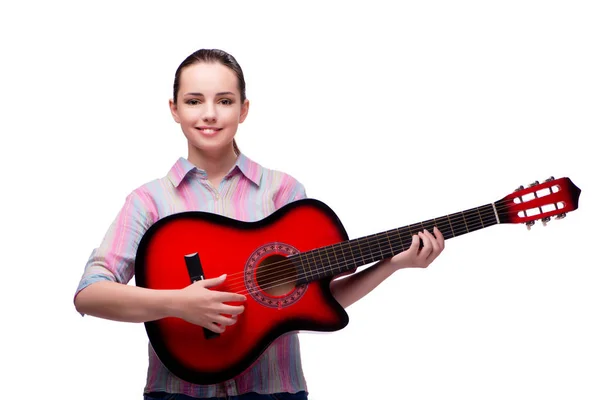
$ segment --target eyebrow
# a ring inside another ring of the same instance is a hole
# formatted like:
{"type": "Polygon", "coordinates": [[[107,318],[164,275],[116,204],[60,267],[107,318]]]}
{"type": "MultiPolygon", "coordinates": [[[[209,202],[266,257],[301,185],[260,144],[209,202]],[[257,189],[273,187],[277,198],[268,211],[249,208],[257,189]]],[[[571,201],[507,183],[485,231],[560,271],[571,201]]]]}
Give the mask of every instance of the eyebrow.
{"type": "MultiPolygon", "coordinates": [[[[185,93],[185,95],[198,96],[204,96],[202,93],[198,92],[188,92],[190,93],[185,93]]],[[[232,92],[220,92],[216,94],[217,96],[228,95],[236,95],[232,92]]]]}

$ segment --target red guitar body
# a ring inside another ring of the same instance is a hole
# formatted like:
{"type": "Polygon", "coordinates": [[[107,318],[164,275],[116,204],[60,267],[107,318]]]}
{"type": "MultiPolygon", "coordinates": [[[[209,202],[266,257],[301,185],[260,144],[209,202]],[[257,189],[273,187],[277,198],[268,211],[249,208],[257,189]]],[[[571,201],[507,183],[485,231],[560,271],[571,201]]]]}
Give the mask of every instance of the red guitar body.
{"type": "Polygon", "coordinates": [[[223,284],[211,289],[246,294],[245,309],[235,324],[216,337],[208,338],[203,328],[177,318],[167,318],[146,323],[146,330],[154,350],[168,369],[185,380],[200,384],[220,382],[238,375],[251,365],[266,348],[280,335],[298,330],[333,331],[343,328],[349,321],[345,311],[334,299],[329,290],[329,278],[302,284],[295,284],[293,268],[281,261],[289,255],[347,240],[346,231],[333,211],[318,201],[304,200],[286,206],[263,220],[253,223],[237,221],[218,215],[200,212],[187,212],[173,215],[160,220],[147,232],[139,246],[136,262],[136,285],[154,289],[180,289],[192,284],[185,260],[186,255],[198,253],[205,279],[214,278],[226,273],[228,277],[223,284]],[[268,266],[269,260],[275,263],[273,268],[268,266]]]}

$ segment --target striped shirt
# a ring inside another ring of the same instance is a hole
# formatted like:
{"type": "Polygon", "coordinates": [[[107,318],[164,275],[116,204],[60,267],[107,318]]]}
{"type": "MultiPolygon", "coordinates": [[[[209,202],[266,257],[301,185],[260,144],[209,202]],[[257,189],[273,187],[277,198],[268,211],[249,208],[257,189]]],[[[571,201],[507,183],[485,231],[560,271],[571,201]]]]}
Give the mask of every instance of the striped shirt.
{"type": "MultiPolygon", "coordinates": [[[[184,158],[179,158],[165,177],[151,181],[137,188],[127,196],[124,205],[110,226],[98,248],[94,249],[86,265],[75,295],[87,286],[97,281],[106,280],[127,284],[134,275],[136,251],[141,238],[151,225],[162,218],[175,213],[187,211],[206,211],[245,221],[255,221],[263,218],[290,202],[306,197],[304,186],[290,175],[279,171],[264,168],[241,153],[236,163],[216,188],[208,181],[206,172],[196,167],[184,158]]],[[[288,334],[277,339],[252,367],[234,379],[216,385],[198,385],[183,381],[168,371],[148,343],[149,363],[145,392],[159,392],[180,393],[199,398],[221,397],[236,395],[251,391],[259,393],[296,392],[307,388],[302,369],[297,334],[288,334]]]]}

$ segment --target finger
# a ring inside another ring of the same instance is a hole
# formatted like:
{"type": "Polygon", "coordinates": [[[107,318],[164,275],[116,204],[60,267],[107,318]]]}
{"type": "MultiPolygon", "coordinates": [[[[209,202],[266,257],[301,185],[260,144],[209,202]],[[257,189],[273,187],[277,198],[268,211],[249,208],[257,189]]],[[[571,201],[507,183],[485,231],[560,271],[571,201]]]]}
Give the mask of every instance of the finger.
{"type": "Polygon", "coordinates": [[[225,331],[225,327],[224,326],[220,326],[214,323],[210,323],[203,325],[203,326],[212,331],[216,333],[222,333],[225,331]]]}
{"type": "Polygon", "coordinates": [[[227,314],[236,316],[242,313],[245,309],[243,305],[238,306],[234,306],[223,304],[219,308],[219,312],[225,314],[227,314]]]}
{"type": "Polygon", "coordinates": [[[219,324],[222,326],[230,326],[234,325],[237,321],[237,318],[233,318],[224,316],[222,315],[217,315],[213,320],[214,322],[219,324]]]}
{"type": "Polygon", "coordinates": [[[432,247],[432,251],[429,255],[433,254],[437,255],[439,252],[439,244],[435,237],[429,231],[425,230],[424,233],[430,240],[431,245],[432,247]]]}
{"type": "Polygon", "coordinates": [[[213,287],[223,283],[226,278],[226,274],[224,274],[220,276],[215,278],[205,279],[197,282],[200,283],[205,287],[213,287]]]}
{"type": "Polygon", "coordinates": [[[419,250],[420,244],[420,242],[418,234],[414,234],[412,237],[412,242],[408,250],[406,251],[415,254],[417,254],[419,250]]]}
{"type": "Polygon", "coordinates": [[[227,292],[218,291],[214,291],[215,299],[216,300],[222,302],[241,302],[246,301],[246,296],[237,293],[227,292]]]}
{"type": "Polygon", "coordinates": [[[428,257],[432,250],[432,246],[430,238],[422,232],[417,233],[423,242],[423,246],[421,250],[420,249],[419,257],[421,257],[425,259],[428,257]]]}
{"type": "Polygon", "coordinates": [[[441,231],[436,227],[434,227],[434,233],[436,237],[436,241],[437,241],[439,245],[441,250],[443,250],[445,246],[445,239],[441,231]]]}

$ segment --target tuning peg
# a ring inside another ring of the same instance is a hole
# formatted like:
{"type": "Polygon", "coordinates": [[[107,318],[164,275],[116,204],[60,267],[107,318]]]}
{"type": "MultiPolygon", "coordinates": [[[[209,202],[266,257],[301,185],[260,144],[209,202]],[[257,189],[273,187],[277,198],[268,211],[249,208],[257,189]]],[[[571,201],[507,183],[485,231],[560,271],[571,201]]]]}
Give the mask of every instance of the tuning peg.
{"type": "Polygon", "coordinates": [[[530,220],[532,221],[529,221],[525,223],[527,227],[527,228],[529,231],[534,224],[535,224],[535,220],[530,220]]]}
{"type": "Polygon", "coordinates": [[[556,179],[552,176],[549,176],[551,177],[547,179],[543,182],[549,182],[554,180],[556,179]]]}
{"type": "Polygon", "coordinates": [[[536,180],[536,181],[530,184],[529,187],[533,187],[534,186],[539,185],[539,181],[536,180]]]}
{"type": "Polygon", "coordinates": [[[546,226],[547,224],[551,219],[550,217],[544,217],[543,219],[542,217],[542,222],[543,226],[546,226]]]}
{"type": "Polygon", "coordinates": [[[557,214],[555,217],[555,219],[559,220],[564,218],[566,217],[566,213],[559,213],[561,214],[557,214]]]}
{"type": "Polygon", "coordinates": [[[519,187],[514,190],[514,192],[516,192],[524,189],[524,187],[525,186],[521,185],[519,187]]]}

